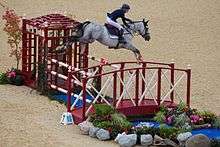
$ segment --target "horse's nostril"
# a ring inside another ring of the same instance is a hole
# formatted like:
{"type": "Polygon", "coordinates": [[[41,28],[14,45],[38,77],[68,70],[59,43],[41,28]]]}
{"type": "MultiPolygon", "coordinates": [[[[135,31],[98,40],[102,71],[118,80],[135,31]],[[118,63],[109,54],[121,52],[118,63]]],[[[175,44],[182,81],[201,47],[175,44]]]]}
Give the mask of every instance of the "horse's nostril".
{"type": "Polygon", "coordinates": [[[150,36],[147,36],[146,35],[145,40],[149,41],[151,38],[150,36]]]}

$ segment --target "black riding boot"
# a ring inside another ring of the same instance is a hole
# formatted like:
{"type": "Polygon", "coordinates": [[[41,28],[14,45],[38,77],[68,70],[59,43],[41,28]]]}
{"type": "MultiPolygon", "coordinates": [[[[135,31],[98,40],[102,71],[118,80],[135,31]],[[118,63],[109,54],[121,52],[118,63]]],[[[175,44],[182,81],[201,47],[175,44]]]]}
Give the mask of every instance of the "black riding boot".
{"type": "Polygon", "coordinates": [[[119,32],[119,37],[118,35],[119,39],[118,37],[119,43],[123,44],[126,43],[126,42],[123,36],[124,30],[122,28],[119,32]]]}

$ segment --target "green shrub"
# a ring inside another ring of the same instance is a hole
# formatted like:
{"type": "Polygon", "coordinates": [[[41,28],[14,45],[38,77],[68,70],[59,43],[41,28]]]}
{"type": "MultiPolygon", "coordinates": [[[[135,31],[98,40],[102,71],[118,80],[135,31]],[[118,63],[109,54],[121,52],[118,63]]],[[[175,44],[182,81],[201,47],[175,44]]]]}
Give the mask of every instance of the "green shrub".
{"type": "Polygon", "coordinates": [[[220,117],[216,117],[213,123],[213,127],[216,128],[220,128],[220,117]]]}
{"type": "Polygon", "coordinates": [[[156,112],[156,116],[152,119],[155,121],[160,123],[164,123],[166,116],[165,118],[165,113],[161,111],[160,110],[157,114],[156,112]]]}
{"type": "Polygon", "coordinates": [[[134,133],[135,133],[139,136],[143,134],[151,134],[153,137],[155,134],[159,134],[160,130],[159,132],[159,128],[149,127],[142,127],[138,128],[135,128],[134,133]]]}
{"type": "Polygon", "coordinates": [[[160,108],[160,112],[162,112],[166,114],[168,111],[168,110],[165,106],[161,106],[160,108]]]}
{"type": "Polygon", "coordinates": [[[0,72],[0,84],[7,84],[8,83],[6,73],[0,72]]]}
{"type": "Polygon", "coordinates": [[[174,120],[174,126],[180,128],[186,124],[188,122],[189,124],[190,120],[189,117],[184,113],[181,114],[176,116],[174,120]]]}
{"type": "Polygon", "coordinates": [[[175,109],[179,112],[183,112],[185,110],[186,106],[186,104],[182,101],[177,105],[177,109],[175,109]]]}
{"type": "Polygon", "coordinates": [[[167,138],[172,140],[176,140],[177,135],[180,133],[185,132],[185,131],[175,127],[169,127],[165,124],[161,124],[159,128],[149,127],[139,127],[134,129],[134,133],[136,133],[138,137],[138,141],[140,140],[140,136],[143,134],[151,134],[153,136],[157,134],[158,135],[162,137],[163,138],[167,138]]]}
{"type": "Polygon", "coordinates": [[[102,121],[98,122],[99,121],[95,122],[92,124],[96,127],[108,130],[113,127],[112,122],[110,121],[102,121]]]}
{"type": "Polygon", "coordinates": [[[132,124],[128,121],[124,115],[117,113],[115,113],[111,115],[112,122],[113,126],[118,126],[118,128],[119,128],[125,131],[125,130],[129,130],[132,126],[132,124]]]}
{"type": "Polygon", "coordinates": [[[209,111],[199,111],[198,113],[203,119],[205,124],[206,123],[213,124],[216,118],[216,115],[213,113],[209,111]]]}
{"type": "Polygon", "coordinates": [[[10,84],[14,85],[19,86],[23,85],[24,81],[24,79],[22,75],[21,76],[21,71],[17,69],[13,68],[11,68],[11,69],[7,71],[6,76],[8,77],[6,77],[9,84],[10,84]]]}
{"type": "Polygon", "coordinates": [[[95,114],[98,116],[104,116],[111,115],[111,114],[115,113],[115,111],[111,106],[104,104],[94,104],[95,114]]]}
{"type": "Polygon", "coordinates": [[[175,140],[177,136],[181,131],[182,133],[182,130],[175,127],[172,127],[160,126],[159,130],[159,134],[158,135],[163,138],[167,138],[173,140],[175,140]]]}
{"type": "Polygon", "coordinates": [[[16,75],[16,77],[12,79],[11,80],[12,84],[17,85],[15,86],[19,86],[23,85],[24,81],[23,77],[20,75],[16,75]]]}

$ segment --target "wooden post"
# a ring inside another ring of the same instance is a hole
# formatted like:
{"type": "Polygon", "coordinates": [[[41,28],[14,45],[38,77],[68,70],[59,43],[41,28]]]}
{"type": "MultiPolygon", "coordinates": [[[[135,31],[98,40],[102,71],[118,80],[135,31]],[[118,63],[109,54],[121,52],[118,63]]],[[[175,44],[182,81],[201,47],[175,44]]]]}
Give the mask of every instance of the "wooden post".
{"type": "MultiPolygon", "coordinates": [[[[120,71],[120,75],[122,82],[124,82],[124,69],[125,63],[121,63],[120,71]]],[[[122,95],[123,91],[123,83],[121,83],[120,81],[120,95],[122,95]]],[[[122,98],[123,100],[123,97],[122,98]]]]}
{"type": "Polygon", "coordinates": [[[117,72],[114,72],[113,77],[113,106],[115,109],[116,105],[117,99],[116,101],[117,97],[116,98],[117,94],[117,72]]]}
{"type": "Polygon", "coordinates": [[[69,65],[68,70],[68,77],[67,84],[68,88],[67,97],[67,112],[71,112],[70,108],[71,110],[71,95],[72,91],[71,80],[72,79],[71,76],[72,76],[71,73],[71,68],[69,65]]]}
{"type": "Polygon", "coordinates": [[[136,80],[135,93],[135,102],[136,106],[138,106],[139,94],[139,69],[136,69],[136,80]]]}
{"type": "MultiPolygon", "coordinates": [[[[142,68],[142,74],[145,79],[146,73],[146,63],[144,62],[143,61],[142,66],[143,70],[142,68]]],[[[142,96],[144,92],[146,87],[144,79],[142,79],[142,96]]],[[[143,98],[144,101],[145,97],[145,95],[143,98]]]]}
{"type": "Polygon", "coordinates": [[[87,78],[85,75],[82,80],[82,84],[83,88],[82,86],[83,95],[82,93],[83,99],[83,106],[82,117],[84,121],[86,117],[86,115],[85,117],[86,107],[86,90],[87,78]]]}
{"type": "Polygon", "coordinates": [[[159,107],[160,105],[161,98],[160,100],[161,96],[161,68],[158,68],[158,79],[157,92],[157,101],[159,107]]]}
{"type": "Polygon", "coordinates": [[[191,91],[191,67],[192,66],[188,65],[187,74],[187,106],[190,107],[190,103],[191,91]]]}
{"type": "MultiPolygon", "coordinates": [[[[175,80],[174,82],[175,78],[175,74],[174,65],[174,61],[172,61],[170,65],[171,71],[171,75],[170,79],[171,77],[171,82],[172,86],[170,86],[170,88],[171,90],[173,85],[174,87],[175,80]]],[[[174,88],[170,94],[170,98],[172,103],[174,102],[174,88]]]]}

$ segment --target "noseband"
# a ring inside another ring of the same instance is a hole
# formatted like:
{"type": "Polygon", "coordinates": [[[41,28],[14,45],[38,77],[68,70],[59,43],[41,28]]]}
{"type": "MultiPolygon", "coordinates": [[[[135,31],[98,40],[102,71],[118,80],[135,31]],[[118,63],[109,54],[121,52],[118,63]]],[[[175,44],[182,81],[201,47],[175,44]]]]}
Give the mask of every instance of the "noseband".
{"type": "Polygon", "coordinates": [[[133,21],[129,24],[133,24],[134,26],[134,29],[131,29],[129,26],[128,28],[136,32],[135,30],[137,30],[135,25],[134,25],[135,23],[139,23],[142,22],[144,26],[144,31],[145,31],[143,35],[142,35],[141,31],[138,30],[138,33],[144,38],[147,36],[149,36],[148,29],[145,25],[144,19],[143,21],[133,21]]]}

